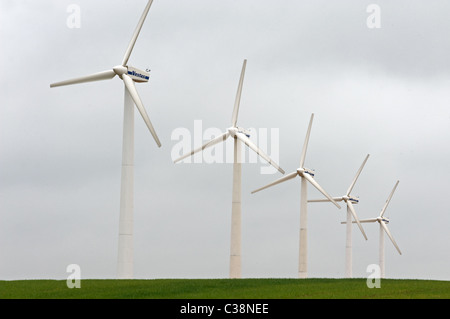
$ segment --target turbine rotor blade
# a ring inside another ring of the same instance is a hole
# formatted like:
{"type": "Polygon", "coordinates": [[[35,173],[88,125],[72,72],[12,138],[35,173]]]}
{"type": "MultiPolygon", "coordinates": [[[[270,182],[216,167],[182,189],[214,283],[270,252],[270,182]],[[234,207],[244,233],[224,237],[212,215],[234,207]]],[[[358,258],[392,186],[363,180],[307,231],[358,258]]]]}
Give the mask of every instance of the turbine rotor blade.
{"type": "Polygon", "coordinates": [[[339,204],[337,204],[335,200],[316,182],[310,175],[306,173],[302,173],[301,175],[302,177],[307,179],[310,183],[324,195],[337,207],[340,209],[341,208],[339,204]]]}
{"type": "Polygon", "coordinates": [[[134,83],[130,76],[126,75],[128,74],[124,74],[123,73],[122,78],[126,87],[132,98],[141,115],[149,130],[158,146],[159,147],[161,147],[161,143],[151,122],[149,118],[141,100],[137,91],[134,83]]]}
{"type": "Polygon", "coordinates": [[[209,141],[200,147],[191,151],[191,152],[184,155],[174,161],[174,163],[176,163],[194,154],[207,148],[217,144],[226,140],[226,139],[231,135],[227,132],[209,141]]]}
{"type": "Polygon", "coordinates": [[[353,205],[351,201],[349,199],[347,202],[348,207],[349,207],[352,214],[356,222],[357,223],[360,230],[366,240],[368,240],[368,239],[362,226],[358,218],[353,205]]]}
{"type": "Polygon", "coordinates": [[[238,87],[237,95],[236,96],[235,103],[232,115],[232,126],[235,127],[237,123],[239,108],[244,79],[246,66],[247,60],[245,59],[243,63],[240,79],[238,87]]]}
{"type": "Polygon", "coordinates": [[[133,49],[142,27],[148,13],[152,4],[153,0],[149,0],[139,21],[132,38],[127,49],[122,62],[122,66],[126,66],[130,57],[131,53],[133,49]]]}
{"type": "Polygon", "coordinates": [[[114,78],[117,74],[112,70],[108,70],[89,75],[76,78],[58,82],[50,84],[50,88],[56,87],[70,85],[96,81],[107,80],[114,78]]]}
{"type": "Polygon", "coordinates": [[[390,232],[386,224],[381,220],[379,222],[382,227],[385,231],[388,236],[395,247],[399,253],[401,256],[402,254],[399,248],[390,232]]]}
{"type": "Polygon", "coordinates": [[[280,168],[278,164],[272,161],[272,159],[254,144],[245,134],[238,132],[237,131],[236,136],[239,139],[246,145],[254,151],[276,169],[283,174],[285,174],[284,170],[280,168]]]}
{"type": "Polygon", "coordinates": [[[307,132],[301,155],[300,166],[301,169],[302,167],[303,169],[306,156],[307,149],[310,135],[312,124],[314,116],[314,112],[311,116],[307,132]]]}
{"type": "Polygon", "coordinates": [[[368,154],[362,164],[357,173],[348,190],[347,191],[346,196],[350,196],[350,194],[359,176],[367,161],[370,155],[371,154],[368,154]]]}
{"type": "Polygon", "coordinates": [[[291,179],[295,178],[298,174],[298,172],[296,171],[294,172],[289,174],[267,185],[255,190],[251,192],[253,194],[260,191],[275,185],[279,184],[291,179]]]}
{"type": "Polygon", "coordinates": [[[388,205],[390,202],[397,187],[399,183],[399,181],[397,181],[387,200],[381,212],[380,217],[383,217],[384,214],[388,205]]]}
{"type": "MultiPolygon", "coordinates": [[[[326,198],[324,199],[316,199],[308,200],[308,202],[330,202],[330,200],[326,198]]],[[[333,200],[337,202],[342,201],[343,199],[343,197],[333,197],[333,200]]]]}
{"type": "MultiPolygon", "coordinates": [[[[370,218],[372,219],[367,219],[359,220],[360,223],[369,223],[376,222],[379,220],[376,218],[370,218]]],[[[341,222],[341,224],[345,224],[347,222],[341,222]]],[[[351,222],[354,223],[356,223],[356,221],[351,222]]]]}

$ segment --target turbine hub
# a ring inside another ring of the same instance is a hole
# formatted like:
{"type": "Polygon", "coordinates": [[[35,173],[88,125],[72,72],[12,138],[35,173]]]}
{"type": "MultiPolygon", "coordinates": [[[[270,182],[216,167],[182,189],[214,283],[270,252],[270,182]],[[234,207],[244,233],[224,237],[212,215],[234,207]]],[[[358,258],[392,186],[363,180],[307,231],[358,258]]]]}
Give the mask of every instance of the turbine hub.
{"type": "Polygon", "coordinates": [[[235,127],[231,127],[226,130],[229,132],[230,136],[235,137],[236,133],[240,130],[239,129],[235,127]]]}
{"type": "Polygon", "coordinates": [[[128,71],[127,67],[121,66],[123,65],[118,65],[113,68],[113,71],[120,77],[128,71]]]}

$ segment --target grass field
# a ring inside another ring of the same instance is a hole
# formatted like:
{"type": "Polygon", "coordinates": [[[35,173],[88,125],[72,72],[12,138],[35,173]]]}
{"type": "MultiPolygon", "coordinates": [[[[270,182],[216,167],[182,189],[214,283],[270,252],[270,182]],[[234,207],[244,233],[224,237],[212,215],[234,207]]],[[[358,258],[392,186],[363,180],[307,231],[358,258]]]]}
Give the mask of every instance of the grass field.
{"type": "Polygon", "coordinates": [[[336,298],[345,299],[450,299],[450,281],[414,280],[401,280],[385,279],[381,280],[381,288],[368,289],[365,279],[226,279],[158,279],[154,280],[82,280],[80,289],[68,289],[65,280],[35,280],[13,281],[0,281],[0,299],[331,299],[336,298]]]}

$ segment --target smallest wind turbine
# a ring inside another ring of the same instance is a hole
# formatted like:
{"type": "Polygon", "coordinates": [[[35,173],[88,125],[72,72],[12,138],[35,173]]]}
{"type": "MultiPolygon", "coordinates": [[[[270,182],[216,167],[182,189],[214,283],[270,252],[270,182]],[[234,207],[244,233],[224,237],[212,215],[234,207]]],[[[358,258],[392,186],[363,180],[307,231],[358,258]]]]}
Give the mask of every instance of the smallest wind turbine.
{"type": "MultiPolygon", "coordinates": [[[[402,253],[389,230],[387,226],[389,222],[388,218],[384,217],[385,212],[400,181],[397,181],[378,217],[369,219],[360,220],[361,223],[369,223],[378,222],[380,226],[379,237],[379,264],[381,272],[381,278],[385,278],[385,260],[384,237],[384,233],[385,231],[393,244],[400,255],[402,255],[402,253]]],[[[340,223],[344,224],[345,222],[340,223]]]]}

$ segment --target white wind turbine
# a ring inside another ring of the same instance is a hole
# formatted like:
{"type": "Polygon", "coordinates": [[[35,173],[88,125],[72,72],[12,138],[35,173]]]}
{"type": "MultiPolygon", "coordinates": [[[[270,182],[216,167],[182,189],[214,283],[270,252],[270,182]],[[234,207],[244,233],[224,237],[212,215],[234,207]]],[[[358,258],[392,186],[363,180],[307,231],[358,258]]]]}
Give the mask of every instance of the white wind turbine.
{"type": "Polygon", "coordinates": [[[301,179],[301,193],[300,216],[300,228],[299,251],[299,263],[298,274],[299,278],[307,278],[307,182],[310,183],[324,195],[334,204],[339,208],[341,208],[336,202],[314,179],[314,171],[304,167],[305,158],[314,115],[313,113],[311,116],[307,133],[303,147],[300,163],[300,167],[296,171],[285,176],[265,186],[253,191],[252,194],[267,188],[281,183],[299,176],[301,179]]]}
{"type": "Polygon", "coordinates": [[[230,257],[230,278],[241,278],[241,206],[242,188],[241,167],[242,163],[241,158],[241,146],[240,142],[242,142],[264,159],[270,164],[283,174],[286,173],[249,139],[249,131],[237,126],[237,122],[240,102],[247,60],[244,60],[243,64],[232,116],[232,126],[226,130],[223,134],[211,140],[200,147],[182,156],[174,161],[174,164],[200,151],[224,141],[231,136],[234,140],[234,152],[233,175],[232,204],[231,242],[230,257]]]}
{"type": "Polygon", "coordinates": [[[140,19],[124,56],[121,64],[109,70],[69,80],[59,82],[51,84],[50,87],[55,87],[97,81],[113,79],[116,75],[123,80],[125,88],[124,107],[123,138],[121,184],[120,209],[118,250],[118,270],[118,279],[133,278],[133,199],[134,177],[134,104],[135,104],[154,139],[159,147],[161,147],[160,141],[152,125],[136,89],[134,82],[148,82],[150,73],[128,66],[128,61],[153,0],[149,0],[140,19]]]}
{"type": "MultiPolygon", "coordinates": [[[[370,155],[368,154],[362,164],[352,182],[345,195],[340,197],[332,197],[337,202],[343,201],[347,204],[346,239],[346,277],[351,279],[352,275],[352,215],[359,228],[363,236],[367,241],[367,237],[354,208],[354,204],[358,204],[359,198],[351,196],[351,193],[361,172],[365,165],[370,155]]],[[[308,200],[308,202],[323,202],[330,201],[327,199],[318,199],[314,200],[308,200]]]]}
{"type": "Polygon", "coordinates": [[[387,225],[389,223],[389,219],[384,216],[387,207],[390,202],[395,191],[400,181],[397,181],[378,217],[369,219],[360,220],[361,223],[367,223],[378,222],[380,226],[379,235],[379,263],[381,274],[381,278],[385,278],[385,260],[384,237],[384,233],[385,231],[393,244],[400,255],[402,254],[398,246],[388,228],[387,225]]]}

